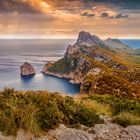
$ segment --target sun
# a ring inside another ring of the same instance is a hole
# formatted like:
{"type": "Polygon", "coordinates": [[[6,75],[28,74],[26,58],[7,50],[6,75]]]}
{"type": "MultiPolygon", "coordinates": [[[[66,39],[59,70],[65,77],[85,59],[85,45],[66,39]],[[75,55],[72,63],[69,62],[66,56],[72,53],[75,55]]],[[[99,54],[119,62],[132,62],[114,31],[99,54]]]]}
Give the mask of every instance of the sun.
{"type": "Polygon", "coordinates": [[[48,13],[51,7],[46,1],[42,0],[28,0],[29,3],[36,9],[42,12],[43,13],[48,13]]]}
{"type": "Polygon", "coordinates": [[[41,0],[40,5],[45,8],[49,8],[51,6],[46,2],[42,1],[41,0]]]}

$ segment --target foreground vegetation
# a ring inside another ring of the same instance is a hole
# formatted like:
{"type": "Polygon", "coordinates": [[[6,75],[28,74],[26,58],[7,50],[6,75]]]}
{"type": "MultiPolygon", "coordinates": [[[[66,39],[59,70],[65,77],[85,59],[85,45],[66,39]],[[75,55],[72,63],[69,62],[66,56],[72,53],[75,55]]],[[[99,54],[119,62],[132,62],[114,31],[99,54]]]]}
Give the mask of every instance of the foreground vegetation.
{"type": "Polygon", "coordinates": [[[42,135],[44,132],[55,128],[61,123],[72,127],[79,126],[79,123],[89,127],[95,124],[99,123],[103,123],[99,116],[102,115],[106,115],[111,117],[113,122],[125,126],[137,124],[140,124],[140,103],[138,100],[134,100],[121,98],[116,97],[112,95],[100,95],[96,94],[88,95],[81,95],[80,98],[73,99],[72,97],[67,96],[63,96],[57,93],[49,93],[45,91],[16,91],[13,89],[9,89],[7,88],[0,92],[0,130],[5,134],[16,134],[19,129],[23,129],[38,136],[42,135]]]}
{"type": "Polygon", "coordinates": [[[107,115],[113,118],[113,122],[117,123],[123,126],[134,125],[139,125],[140,123],[140,101],[136,100],[129,99],[123,98],[119,98],[112,95],[100,95],[94,94],[96,95],[87,95],[82,97],[83,102],[87,105],[88,105],[98,114],[107,115]]]}
{"type": "Polygon", "coordinates": [[[4,89],[4,90],[0,92],[0,131],[1,131],[5,134],[17,134],[15,133],[19,130],[17,129],[23,129],[30,132],[36,134],[34,135],[39,135],[43,133],[43,132],[56,127],[61,123],[68,125],[82,124],[88,126],[92,126],[96,123],[100,123],[102,122],[99,118],[99,117],[95,112],[94,110],[87,107],[81,102],[76,102],[70,97],[64,97],[56,93],[52,94],[47,92],[39,91],[33,92],[35,91],[30,91],[24,92],[20,91],[16,91],[13,89],[4,89]]]}

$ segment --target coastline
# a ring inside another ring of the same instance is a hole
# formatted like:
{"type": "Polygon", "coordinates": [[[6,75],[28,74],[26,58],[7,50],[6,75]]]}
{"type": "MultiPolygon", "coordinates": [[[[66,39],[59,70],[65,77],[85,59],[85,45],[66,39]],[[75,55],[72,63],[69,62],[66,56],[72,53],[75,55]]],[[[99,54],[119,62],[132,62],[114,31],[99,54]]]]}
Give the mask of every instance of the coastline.
{"type": "Polygon", "coordinates": [[[69,75],[64,74],[62,75],[57,73],[46,71],[45,72],[43,71],[40,72],[46,75],[54,76],[55,77],[68,79],[71,84],[76,84],[81,85],[81,82],[77,80],[77,81],[69,75]]]}

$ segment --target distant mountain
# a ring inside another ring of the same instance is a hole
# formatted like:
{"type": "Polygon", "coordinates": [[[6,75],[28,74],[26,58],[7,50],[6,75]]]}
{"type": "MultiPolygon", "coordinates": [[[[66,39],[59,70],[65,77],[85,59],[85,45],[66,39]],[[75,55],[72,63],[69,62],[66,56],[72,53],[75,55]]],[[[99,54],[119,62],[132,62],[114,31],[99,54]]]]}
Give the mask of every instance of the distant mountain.
{"type": "Polygon", "coordinates": [[[126,45],[118,39],[113,39],[109,38],[104,41],[106,45],[110,46],[112,49],[116,49],[125,50],[132,50],[132,48],[130,48],[130,47],[126,45]]]}
{"type": "Polygon", "coordinates": [[[91,35],[90,33],[82,31],[83,32],[80,32],[77,40],[75,44],[73,45],[69,45],[67,50],[63,58],[53,64],[49,63],[45,65],[42,71],[46,74],[48,74],[71,79],[72,84],[73,83],[80,83],[81,85],[81,92],[91,93],[98,94],[112,94],[116,96],[124,96],[129,97],[136,98],[140,96],[140,88],[139,90],[140,82],[140,65],[138,65],[133,62],[128,60],[128,56],[129,57],[133,56],[133,51],[127,45],[123,44],[120,40],[116,39],[108,39],[104,41],[95,35],[91,35]]]}

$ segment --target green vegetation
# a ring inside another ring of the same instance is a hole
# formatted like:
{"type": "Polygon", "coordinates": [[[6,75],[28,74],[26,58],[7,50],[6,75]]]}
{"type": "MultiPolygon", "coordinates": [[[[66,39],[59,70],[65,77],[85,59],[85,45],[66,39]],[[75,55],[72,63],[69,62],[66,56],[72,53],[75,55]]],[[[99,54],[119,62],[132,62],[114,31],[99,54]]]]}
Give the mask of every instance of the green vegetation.
{"type": "Polygon", "coordinates": [[[131,61],[137,64],[140,64],[140,55],[138,54],[134,55],[129,55],[127,58],[128,61],[131,61]]]}
{"type": "Polygon", "coordinates": [[[135,50],[134,54],[139,55],[140,55],[140,48],[139,48],[135,50]]]}
{"type": "Polygon", "coordinates": [[[43,91],[16,91],[13,89],[9,89],[7,88],[0,92],[0,130],[5,134],[15,134],[19,129],[23,129],[34,134],[38,136],[43,134],[47,130],[56,128],[60,123],[70,126],[75,127],[80,127],[79,123],[87,126],[92,126],[98,123],[104,123],[99,117],[99,115],[107,115],[112,117],[114,122],[124,126],[135,124],[140,124],[140,101],[121,98],[115,97],[111,95],[97,95],[99,94],[91,95],[84,95],[76,101],[72,97],[66,96],[62,96],[57,93],[50,93],[43,91]]]}
{"type": "Polygon", "coordinates": [[[140,63],[140,49],[135,49],[137,50],[134,50],[130,53],[126,55],[126,59],[130,62],[132,62],[139,65],[140,63]]]}
{"type": "Polygon", "coordinates": [[[117,123],[125,127],[127,127],[129,125],[139,125],[140,123],[140,116],[136,115],[132,113],[127,112],[123,112],[119,114],[114,117],[113,122],[116,123],[117,123]]]}
{"type": "Polygon", "coordinates": [[[94,94],[96,95],[92,95],[84,96],[82,98],[83,102],[88,105],[89,103],[89,107],[90,107],[98,114],[108,115],[112,117],[114,122],[119,124],[123,126],[139,124],[140,126],[140,101],[133,100],[122,98],[115,97],[111,95],[98,95],[94,94]],[[104,112],[103,110],[102,112],[102,108],[105,108],[104,112]],[[96,102],[96,106],[95,104],[96,102]]]}
{"type": "Polygon", "coordinates": [[[5,134],[17,134],[15,133],[19,130],[17,129],[23,129],[30,132],[35,134],[36,135],[41,135],[43,132],[56,127],[61,123],[68,125],[82,124],[88,126],[92,126],[96,123],[98,123],[102,122],[99,118],[98,116],[93,109],[87,107],[81,102],[76,102],[70,97],[64,97],[56,93],[51,94],[51,93],[40,91],[35,91],[37,92],[31,91],[24,92],[20,91],[16,91],[12,89],[7,89],[7,88],[0,92],[0,131],[1,131],[5,134]]]}
{"type": "Polygon", "coordinates": [[[48,68],[49,71],[54,72],[61,73],[61,74],[70,72],[71,70],[75,69],[76,64],[77,60],[76,57],[72,57],[68,59],[64,57],[64,58],[61,59],[56,62],[52,67],[48,68]]]}

